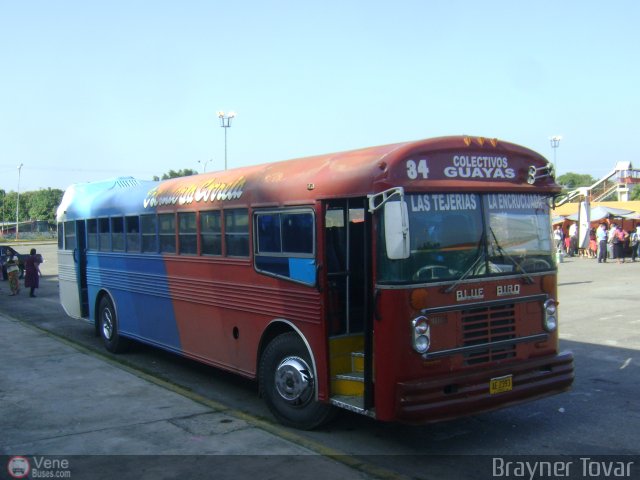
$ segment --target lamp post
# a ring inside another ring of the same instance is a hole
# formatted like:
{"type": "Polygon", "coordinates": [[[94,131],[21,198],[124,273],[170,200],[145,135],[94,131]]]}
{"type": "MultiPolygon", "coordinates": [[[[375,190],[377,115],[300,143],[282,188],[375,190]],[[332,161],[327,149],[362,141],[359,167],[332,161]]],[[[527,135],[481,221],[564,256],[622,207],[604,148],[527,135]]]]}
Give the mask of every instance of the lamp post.
{"type": "Polygon", "coordinates": [[[553,150],[554,154],[554,168],[556,172],[556,175],[558,175],[558,171],[556,157],[556,152],[562,138],[560,135],[556,135],[549,138],[551,146],[553,150]]]}
{"type": "Polygon", "coordinates": [[[4,236],[5,222],[5,205],[6,193],[4,190],[0,190],[1,193],[2,191],[2,224],[0,228],[0,233],[3,237],[4,236]]]}
{"type": "Polygon", "coordinates": [[[203,164],[203,173],[206,173],[207,165],[208,163],[213,161],[213,159],[210,159],[203,162],[200,160],[198,160],[198,163],[203,164]]]}
{"type": "Polygon", "coordinates": [[[230,128],[232,119],[236,117],[236,113],[232,111],[227,113],[226,115],[224,111],[218,111],[217,114],[220,121],[221,127],[224,128],[225,136],[225,162],[224,167],[226,171],[227,168],[227,129],[230,128]]]}
{"type": "Polygon", "coordinates": [[[17,193],[16,214],[16,240],[18,240],[19,236],[19,206],[20,192],[20,188],[21,168],[23,167],[23,163],[22,163],[17,167],[18,171],[18,182],[17,193]]]}

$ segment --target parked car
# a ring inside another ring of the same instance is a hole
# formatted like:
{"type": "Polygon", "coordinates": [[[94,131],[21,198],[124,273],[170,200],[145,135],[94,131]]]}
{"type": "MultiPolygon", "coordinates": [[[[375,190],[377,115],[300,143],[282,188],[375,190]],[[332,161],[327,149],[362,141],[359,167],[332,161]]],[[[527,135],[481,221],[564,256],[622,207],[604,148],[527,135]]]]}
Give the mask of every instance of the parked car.
{"type": "Polygon", "coordinates": [[[20,278],[23,278],[25,268],[24,263],[28,255],[19,253],[12,247],[4,245],[0,245],[0,260],[2,264],[2,276],[3,280],[7,280],[8,276],[6,267],[7,257],[9,253],[9,248],[12,248],[16,253],[18,257],[20,273],[20,278]]]}

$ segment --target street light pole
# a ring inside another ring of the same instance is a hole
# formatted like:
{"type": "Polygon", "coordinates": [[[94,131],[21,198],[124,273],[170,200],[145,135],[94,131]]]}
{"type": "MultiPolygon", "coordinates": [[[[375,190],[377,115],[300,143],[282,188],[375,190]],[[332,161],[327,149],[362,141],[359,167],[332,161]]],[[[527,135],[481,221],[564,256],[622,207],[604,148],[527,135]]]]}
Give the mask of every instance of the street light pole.
{"type": "Polygon", "coordinates": [[[207,165],[208,163],[213,161],[213,159],[210,159],[203,162],[200,160],[198,160],[198,163],[203,164],[203,173],[206,173],[207,165]]]}
{"type": "Polygon", "coordinates": [[[218,111],[217,114],[220,121],[221,127],[224,128],[225,136],[225,160],[224,169],[227,170],[227,129],[230,128],[232,119],[236,117],[236,113],[232,111],[227,113],[226,115],[224,111],[218,111]]]}
{"type": "Polygon", "coordinates": [[[5,224],[5,206],[6,192],[3,190],[0,190],[1,191],[2,191],[2,224],[0,228],[0,233],[3,237],[4,236],[5,224]]]}
{"type": "Polygon", "coordinates": [[[22,163],[17,167],[18,169],[18,181],[17,194],[16,215],[16,240],[18,240],[19,236],[19,206],[20,192],[20,188],[21,168],[23,167],[23,163],[22,163]]]}
{"type": "Polygon", "coordinates": [[[556,175],[558,175],[558,171],[556,157],[556,152],[562,138],[560,135],[556,135],[549,138],[551,146],[553,150],[554,154],[554,169],[556,173],[556,175]]]}

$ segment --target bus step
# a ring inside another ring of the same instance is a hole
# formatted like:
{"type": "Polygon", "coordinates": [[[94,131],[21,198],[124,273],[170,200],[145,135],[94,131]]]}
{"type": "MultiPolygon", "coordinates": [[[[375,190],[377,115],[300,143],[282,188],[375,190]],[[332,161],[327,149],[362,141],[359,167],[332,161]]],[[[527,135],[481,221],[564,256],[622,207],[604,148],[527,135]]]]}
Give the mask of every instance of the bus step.
{"type": "Polygon", "coordinates": [[[351,361],[352,371],[357,372],[364,372],[364,361],[365,357],[364,352],[351,352],[351,361]]]}
{"type": "Polygon", "coordinates": [[[336,395],[331,397],[330,403],[338,407],[342,408],[359,413],[365,413],[364,406],[364,398],[361,396],[336,395]]]}
{"type": "Polygon", "coordinates": [[[363,372],[355,372],[344,373],[336,375],[332,382],[331,390],[334,395],[345,396],[364,396],[364,376],[363,372]]]}

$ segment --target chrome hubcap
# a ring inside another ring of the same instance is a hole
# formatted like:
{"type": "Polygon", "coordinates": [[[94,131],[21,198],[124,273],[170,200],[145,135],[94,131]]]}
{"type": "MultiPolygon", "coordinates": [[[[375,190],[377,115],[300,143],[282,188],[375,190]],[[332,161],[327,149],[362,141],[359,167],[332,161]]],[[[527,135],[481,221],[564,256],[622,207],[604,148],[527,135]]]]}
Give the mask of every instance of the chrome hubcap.
{"type": "Polygon", "coordinates": [[[113,320],[111,311],[109,309],[105,309],[102,314],[102,329],[103,335],[107,340],[111,340],[113,333],[113,320]]]}
{"type": "Polygon", "coordinates": [[[287,357],[278,365],[275,375],[275,382],[276,388],[281,397],[288,402],[298,404],[307,402],[313,396],[313,376],[307,363],[301,357],[287,357]]]}

